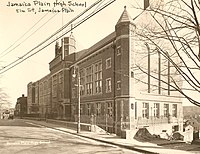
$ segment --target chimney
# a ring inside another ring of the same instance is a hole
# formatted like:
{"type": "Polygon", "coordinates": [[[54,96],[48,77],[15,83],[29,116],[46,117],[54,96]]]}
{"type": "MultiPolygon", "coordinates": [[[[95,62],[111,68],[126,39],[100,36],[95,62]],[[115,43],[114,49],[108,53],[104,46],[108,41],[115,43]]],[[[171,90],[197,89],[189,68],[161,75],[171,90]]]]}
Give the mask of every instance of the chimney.
{"type": "Polygon", "coordinates": [[[22,94],[22,97],[24,97],[24,94],[22,94]]]}
{"type": "Polygon", "coordinates": [[[56,42],[55,47],[55,57],[57,57],[60,53],[60,49],[59,44],[60,43],[56,42]]]}

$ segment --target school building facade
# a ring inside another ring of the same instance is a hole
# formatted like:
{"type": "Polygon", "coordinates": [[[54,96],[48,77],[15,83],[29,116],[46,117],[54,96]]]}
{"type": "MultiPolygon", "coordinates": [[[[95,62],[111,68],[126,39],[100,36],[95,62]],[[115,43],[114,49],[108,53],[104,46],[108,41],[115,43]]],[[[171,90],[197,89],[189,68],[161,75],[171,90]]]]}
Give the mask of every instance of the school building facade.
{"type": "MultiPolygon", "coordinates": [[[[35,82],[30,82],[27,87],[28,93],[27,95],[28,113],[38,112],[40,116],[58,119],[65,119],[69,121],[77,121],[78,97],[78,81],[77,76],[79,76],[80,82],[79,90],[80,94],[80,104],[81,122],[94,124],[110,132],[115,133],[124,137],[131,137],[140,127],[145,127],[153,134],[158,134],[165,130],[169,132],[175,131],[183,131],[183,126],[182,103],[178,93],[170,90],[169,86],[163,90],[151,90],[150,80],[146,83],[142,82],[148,78],[148,74],[140,76],[141,73],[133,69],[138,61],[136,51],[134,33],[135,33],[136,25],[125,8],[115,27],[114,31],[106,37],[89,48],[81,51],[76,51],[76,41],[72,34],[68,37],[63,38],[59,47],[58,41],[55,46],[55,58],[49,64],[50,73],[43,78],[35,82]],[[75,73],[77,77],[73,77],[75,73]],[[31,109],[35,109],[33,112],[31,109]]],[[[154,67],[153,61],[149,70],[154,67]]],[[[150,65],[150,61],[146,61],[146,65],[150,65]]]]}

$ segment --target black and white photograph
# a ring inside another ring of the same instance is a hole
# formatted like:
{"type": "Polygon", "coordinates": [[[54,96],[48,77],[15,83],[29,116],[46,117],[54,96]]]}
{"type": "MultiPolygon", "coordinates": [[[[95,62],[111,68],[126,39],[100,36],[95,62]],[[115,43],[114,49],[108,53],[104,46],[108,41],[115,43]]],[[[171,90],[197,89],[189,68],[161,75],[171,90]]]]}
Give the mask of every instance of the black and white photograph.
{"type": "Polygon", "coordinates": [[[200,154],[200,0],[0,0],[0,154],[200,154]]]}

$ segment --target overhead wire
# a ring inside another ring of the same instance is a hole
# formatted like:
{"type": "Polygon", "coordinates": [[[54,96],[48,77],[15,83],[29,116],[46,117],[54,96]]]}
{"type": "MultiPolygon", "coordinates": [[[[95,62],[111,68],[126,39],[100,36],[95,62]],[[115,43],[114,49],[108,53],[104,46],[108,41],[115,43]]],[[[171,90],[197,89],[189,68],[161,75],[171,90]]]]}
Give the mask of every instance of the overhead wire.
{"type": "MultiPolygon", "coordinates": [[[[30,31],[42,20],[50,13],[48,12],[42,17],[30,28],[20,37],[9,47],[2,52],[0,54],[0,59],[2,58],[14,50],[18,47],[23,43],[34,34],[45,25],[59,13],[60,12],[58,12],[47,21],[41,26],[27,37],[24,40],[14,47],[11,49],[9,48],[11,48],[13,46],[20,40],[30,31]],[[6,52],[8,49],[10,49],[10,50],[8,52],[6,52]],[[3,53],[5,52],[7,53],[4,54],[3,53]]],[[[55,7],[54,5],[53,9],[55,7]]]]}
{"type": "MultiPolygon", "coordinates": [[[[17,59],[17,61],[14,61],[16,62],[18,61],[19,62],[10,67],[3,71],[2,71],[4,69],[8,66],[10,66],[10,64],[5,67],[4,68],[0,70],[1,71],[3,72],[0,72],[0,74],[4,74],[3,73],[18,65],[29,58],[36,54],[47,47],[48,46],[62,37],[66,34],[80,25],[96,14],[111,4],[117,0],[111,0],[111,1],[105,4],[100,8],[96,11],[94,13],[94,11],[86,17],[73,26],[72,28],[55,39],[37,51],[26,57],[24,57],[17,59]],[[20,62],[19,59],[20,60],[21,60],[20,62]]],[[[28,55],[29,52],[30,54],[33,50],[34,49],[34,50],[46,42],[47,41],[44,41],[41,43],[40,44],[28,52],[27,53],[26,55],[28,55]]],[[[66,25],[70,25],[72,20],[73,22],[75,18],[76,20],[78,16],[79,17],[81,15],[79,15],[77,16],[61,28],[61,30],[64,26],[66,29],[66,25]]],[[[49,37],[49,38],[45,40],[48,40],[53,37],[49,37]]],[[[53,35],[50,36],[54,36],[55,32],[53,35]]],[[[60,30],[59,28],[58,32],[60,30]]],[[[102,0],[98,0],[100,1],[102,0]]],[[[94,4],[93,6],[95,6],[94,4]]]]}
{"type": "Polygon", "coordinates": [[[43,44],[49,40],[57,34],[63,30],[67,27],[73,23],[71,22],[73,22],[79,18],[92,8],[96,5],[102,1],[103,0],[98,0],[89,7],[82,12],[74,18],[68,22],[68,23],[63,26],[49,37],[45,40],[32,49],[28,52],[26,53],[22,56],[18,57],[19,58],[9,64],[3,67],[0,70],[1,71],[6,68],[17,62],[21,59],[22,59],[30,53],[37,49],[39,47],[43,44]]]}
{"type": "MultiPolygon", "coordinates": [[[[29,38],[36,32],[46,24],[58,14],[56,14],[53,16],[47,21],[43,24],[37,29],[32,33],[31,32],[31,36],[30,34],[24,41],[20,42],[23,43],[29,38]]],[[[18,57],[19,58],[9,64],[3,67],[3,69],[15,63],[20,59],[21,59],[28,54],[25,54],[25,55],[18,57]]],[[[19,45],[14,48],[14,49],[20,45],[19,43],[19,45]]],[[[2,70],[1,68],[0,71],[2,70]]],[[[1,60],[1,56],[0,58],[1,60]]]]}
{"type": "MultiPolygon", "coordinates": [[[[2,58],[14,50],[27,40],[34,34],[39,30],[51,20],[59,13],[55,13],[57,14],[53,14],[55,15],[53,16],[49,19],[43,24],[28,36],[21,42],[16,46],[1,56],[0,55],[0,60],[2,58]]],[[[17,40],[19,40],[24,37],[19,37],[21,38],[17,40]]],[[[23,36],[27,35],[25,34],[25,32],[23,36]]],[[[29,32],[28,30],[27,32],[29,32]]]]}
{"type": "Polygon", "coordinates": [[[11,45],[6,49],[2,52],[0,54],[1,55],[5,52],[7,52],[2,56],[0,58],[3,57],[15,49],[20,45],[21,45],[21,43],[14,47],[15,48],[9,49],[12,47],[20,40],[30,31],[42,20],[44,19],[44,16],[45,18],[48,13],[47,13],[41,18],[30,28],[21,36],[11,45]],[[8,52],[5,51],[9,50],[8,52]]]}

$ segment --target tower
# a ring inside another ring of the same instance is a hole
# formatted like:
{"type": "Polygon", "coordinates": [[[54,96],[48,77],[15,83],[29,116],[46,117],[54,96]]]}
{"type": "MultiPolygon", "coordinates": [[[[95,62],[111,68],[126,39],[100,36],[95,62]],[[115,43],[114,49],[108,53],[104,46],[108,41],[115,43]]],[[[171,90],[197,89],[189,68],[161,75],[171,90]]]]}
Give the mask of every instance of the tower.
{"type": "Polygon", "coordinates": [[[69,37],[66,37],[62,39],[63,46],[64,60],[65,58],[65,57],[75,52],[76,48],[76,42],[72,32],[71,33],[69,37]]]}
{"type": "MultiPolygon", "coordinates": [[[[116,37],[116,41],[115,62],[116,60],[115,67],[115,78],[117,83],[121,83],[121,89],[120,91],[116,89],[115,91],[116,95],[116,102],[115,111],[117,111],[115,120],[118,121],[121,119],[121,131],[125,131],[126,132],[132,128],[132,122],[134,119],[134,95],[133,90],[134,92],[134,86],[133,73],[131,70],[131,68],[134,64],[133,40],[133,36],[135,28],[135,23],[134,25],[133,20],[128,13],[125,5],[124,10],[115,27],[116,37]]],[[[120,133],[120,128],[117,128],[117,132],[120,133]]]]}

